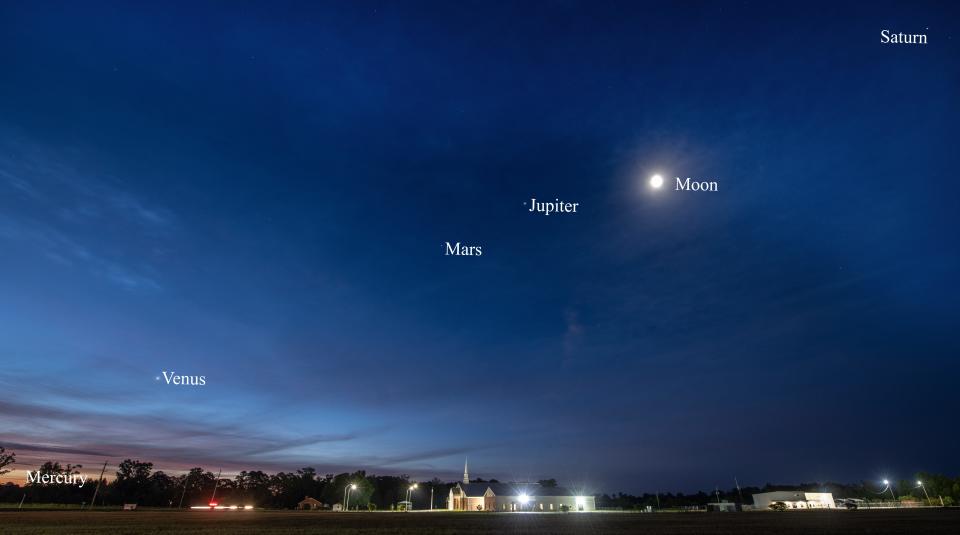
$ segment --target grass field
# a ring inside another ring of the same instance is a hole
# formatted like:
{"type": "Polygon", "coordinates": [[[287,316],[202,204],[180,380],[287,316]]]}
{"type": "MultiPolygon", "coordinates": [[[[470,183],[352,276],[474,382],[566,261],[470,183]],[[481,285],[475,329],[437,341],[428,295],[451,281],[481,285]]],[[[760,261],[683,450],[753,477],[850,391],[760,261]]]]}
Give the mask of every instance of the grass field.
{"type": "Polygon", "coordinates": [[[835,511],[653,514],[621,513],[551,514],[469,513],[430,512],[410,513],[319,513],[283,511],[221,512],[202,511],[186,512],[130,512],[8,511],[0,512],[0,532],[4,535],[35,535],[59,533],[82,534],[137,534],[170,533],[212,534],[294,534],[317,533],[378,534],[500,534],[594,534],[598,533],[667,535],[718,534],[948,534],[960,534],[960,509],[931,509],[924,510],[835,511]]]}

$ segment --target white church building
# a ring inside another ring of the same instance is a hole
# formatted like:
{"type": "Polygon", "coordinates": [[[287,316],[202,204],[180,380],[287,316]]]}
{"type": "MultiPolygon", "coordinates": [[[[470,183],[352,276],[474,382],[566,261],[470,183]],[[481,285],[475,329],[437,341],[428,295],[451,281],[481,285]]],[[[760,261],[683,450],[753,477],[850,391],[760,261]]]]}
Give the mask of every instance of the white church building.
{"type": "Polygon", "coordinates": [[[448,499],[448,509],[457,511],[526,512],[595,511],[595,497],[590,495],[580,495],[562,487],[545,487],[535,483],[470,482],[466,463],[465,463],[463,481],[455,485],[450,491],[448,499]]]}
{"type": "Polygon", "coordinates": [[[770,492],[753,494],[754,508],[760,510],[767,510],[773,502],[782,502],[786,509],[831,509],[836,508],[832,493],[793,491],[776,491],[770,492]]]}

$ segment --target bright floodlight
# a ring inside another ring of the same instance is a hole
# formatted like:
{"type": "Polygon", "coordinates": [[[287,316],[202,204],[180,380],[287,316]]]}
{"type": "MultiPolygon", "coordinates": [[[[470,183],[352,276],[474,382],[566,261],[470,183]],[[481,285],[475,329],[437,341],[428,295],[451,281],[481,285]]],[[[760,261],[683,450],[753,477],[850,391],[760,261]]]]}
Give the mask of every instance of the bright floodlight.
{"type": "Polygon", "coordinates": [[[357,485],[355,484],[351,484],[350,486],[351,490],[355,490],[357,487],[357,485]]]}
{"type": "Polygon", "coordinates": [[[918,479],[917,484],[918,486],[922,486],[923,485],[922,481],[919,481],[918,479]]]}
{"type": "Polygon", "coordinates": [[[884,486],[885,485],[889,485],[889,481],[885,479],[883,481],[884,486]]]}
{"type": "Polygon", "coordinates": [[[650,182],[651,187],[658,189],[662,187],[663,183],[663,179],[661,175],[656,174],[651,177],[650,182]]]}
{"type": "Polygon", "coordinates": [[[575,502],[577,506],[583,506],[585,503],[585,498],[582,496],[576,496],[575,498],[575,502]]]}
{"type": "Polygon", "coordinates": [[[414,483],[416,484],[412,484],[410,488],[413,489],[414,489],[418,488],[418,484],[414,483]]]}
{"type": "Polygon", "coordinates": [[[527,494],[521,494],[519,497],[520,502],[523,504],[525,504],[529,502],[530,498],[527,494]]]}

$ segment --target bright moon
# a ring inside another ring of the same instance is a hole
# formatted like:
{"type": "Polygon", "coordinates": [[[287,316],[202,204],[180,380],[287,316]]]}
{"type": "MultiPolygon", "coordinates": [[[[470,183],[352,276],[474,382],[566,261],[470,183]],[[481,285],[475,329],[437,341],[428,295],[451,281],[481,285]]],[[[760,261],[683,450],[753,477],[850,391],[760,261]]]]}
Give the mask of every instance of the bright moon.
{"type": "Polygon", "coordinates": [[[663,179],[661,175],[657,174],[656,174],[651,177],[650,181],[650,185],[654,188],[660,188],[663,184],[663,179]]]}

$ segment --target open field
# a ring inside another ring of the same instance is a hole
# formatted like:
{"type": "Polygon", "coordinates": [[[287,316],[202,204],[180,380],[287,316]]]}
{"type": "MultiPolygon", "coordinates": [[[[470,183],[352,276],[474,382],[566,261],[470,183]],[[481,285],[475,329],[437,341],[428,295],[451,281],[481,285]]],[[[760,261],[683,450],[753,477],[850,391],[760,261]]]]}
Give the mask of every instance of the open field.
{"type": "Polygon", "coordinates": [[[434,534],[493,533],[546,534],[645,533],[657,535],[680,534],[872,534],[960,534],[960,509],[931,509],[925,510],[842,511],[653,514],[621,513],[551,514],[468,513],[430,512],[410,513],[332,513],[267,511],[241,512],[88,512],[36,511],[0,513],[0,531],[5,535],[69,533],[74,534],[132,534],[165,533],[218,534],[303,534],[307,533],[392,534],[419,533],[434,534]]]}

